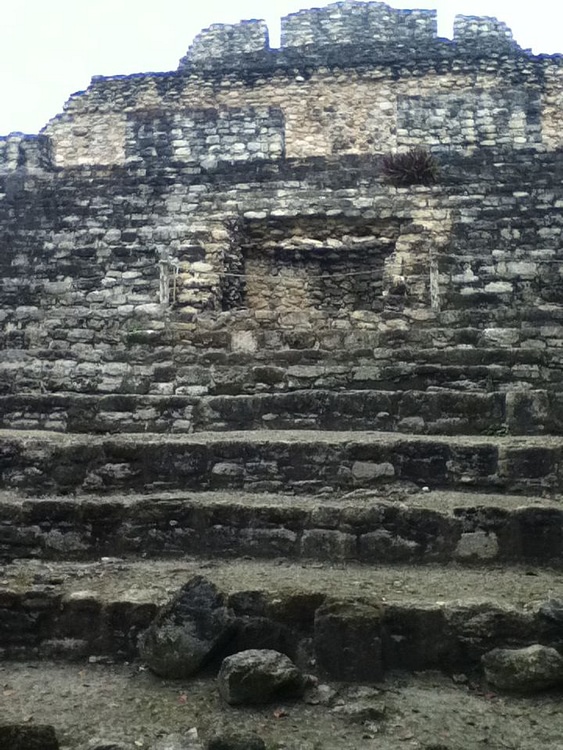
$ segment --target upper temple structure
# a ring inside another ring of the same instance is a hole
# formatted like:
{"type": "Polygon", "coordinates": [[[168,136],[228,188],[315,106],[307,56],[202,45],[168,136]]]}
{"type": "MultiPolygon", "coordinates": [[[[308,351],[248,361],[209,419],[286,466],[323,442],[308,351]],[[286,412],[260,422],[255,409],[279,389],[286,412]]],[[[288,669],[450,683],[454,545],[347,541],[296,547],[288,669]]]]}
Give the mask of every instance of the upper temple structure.
{"type": "MultiPolygon", "coordinates": [[[[543,414],[551,375],[536,369],[536,358],[558,355],[562,334],[561,148],[563,140],[563,64],[561,56],[535,56],[518,45],[507,26],[493,18],[457,17],[452,41],[438,37],[435,11],[394,9],[382,3],[348,0],[282,18],[281,48],[270,49],[264,21],[212,26],[197,36],[175,72],[94,78],[38,136],[10,135],[0,140],[0,342],[5,355],[0,363],[3,425],[70,430],[72,409],[41,406],[47,395],[79,393],[89,397],[117,394],[136,398],[88,425],[88,429],[192,432],[214,413],[189,400],[222,393],[258,393],[279,386],[259,380],[253,371],[199,367],[199,348],[269,357],[284,348],[333,349],[413,348],[463,346],[518,352],[527,360],[518,371],[528,408],[511,412],[505,387],[500,388],[504,419],[520,424],[559,420],[559,400],[543,414]],[[393,180],[389,163],[410,153],[431,163],[431,180],[393,180]],[[175,408],[139,407],[140,396],[182,397],[175,408]],[[21,404],[22,393],[33,397],[36,407],[21,404]]],[[[379,367],[357,368],[349,361],[327,384],[375,384],[379,367]]],[[[310,386],[318,377],[298,368],[279,375],[284,388],[310,386]]],[[[468,429],[468,421],[448,422],[448,430],[468,429]]]]}
{"type": "MultiPolygon", "coordinates": [[[[312,699],[305,719],[292,703],[288,722],[255,719],[272,749],[367,748],[386,730],[416,747],[462,746],[443,730],[462,726],[467,747],[560,747],[561,713],[537,701],[533,729],[516,727],[525,705],[513,711],[473,680],[516,691],[563,685],[561,578],[563,554],[563,56],[536,55],[520,47],[505,24],[493,18],[457,17],[452,40],[439,38],[433,10],[396,10],[383,3],[347,0],[282,18],[281,47],[272,49],[263,20],[211,26],[196,37],[174,72],[95,78],[37,136],[10,134],[0,140],[0,657],[90,658],[88,687],[113,660],[143,658],[159,676],[186,676],[165,647],[197,642],[200,667],[240,650],[278,650],[324,680],[378,683],[392,670],[442,670],[457,677],[446,688],[457,693],[456,720],[426,731],[427,714],[448,705],[437,697],[402,720],[394,688],[376,710],[348,710],[353,693],[337,693],[344,712],[328,711],[329,691],[312,699]],[[170,608],[147,630],[169,591],[197,573],[174,606],[205,624],[158,638],[159,622],[180,628],[170,608]],[[320,735],[305,737],[324,710],[320,735]]],[[[221,707],[215,697],[189,713],[191,688],[177,698],[169,685],[145,702],[131,700],[115,721],[138,715],[124,733],[140,747],[204,747],[197,739],[166,741],[175,707],[182,706],[181,726],[221,707]]],[[[15,723],[30,697],[9,701],[18,684],[3,660],[3,712],[15,723]]],[[[80,750],[68,721],[85,725],[82,712],[60,710],[66,748],[80,750]]],[[[156,689],[135,671],[121,685],[156,689]]],[[[87,702],[112,710],[124,697],[93,699],[87,702]]],[[[33,718],[47,709],[34,697],[33,718]]],[[[266,747],[217,742],[212,747],[266,747]]],[[[126,746],[121,738],[94,747],[126,746]]]]}

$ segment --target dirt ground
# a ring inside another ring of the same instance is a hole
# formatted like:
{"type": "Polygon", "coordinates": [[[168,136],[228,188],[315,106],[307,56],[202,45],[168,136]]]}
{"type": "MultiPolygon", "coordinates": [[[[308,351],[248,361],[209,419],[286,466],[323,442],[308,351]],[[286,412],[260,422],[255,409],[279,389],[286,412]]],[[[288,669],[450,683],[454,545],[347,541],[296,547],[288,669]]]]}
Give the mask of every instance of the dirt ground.
{"type": "Polygon", "coordinates": [[[56,727],[63,750],[76,750],[94,737],[127,741],[140,750],[149,749],[157,738],[197,728],[201,741],[220,729],[255,731],[265,739],[269,750],[404,750],[411,747],[429,750],[474,750],[480,748],[523,750],[563,750],[563,712],[561,708],[562,693],[547,694],[530,698],[497,696],[460,675],[454,679],[433,673],[404,677],[394,675],[376,690],[333,686],[335,694],[325,688],[309,697],[309,702],[274,704],[259,708],[233,708],[221,703],[212,676],[181,682],[166,682],[155,677],[138,664],[55,664],[47,662],[5,662],[0,665],[0,722],[50,723],[56,727]],[[368,717],[370,706],[375,708],[374,716],[368,717]],[[386,710],[381,719],[382,704],[386,710]]]}

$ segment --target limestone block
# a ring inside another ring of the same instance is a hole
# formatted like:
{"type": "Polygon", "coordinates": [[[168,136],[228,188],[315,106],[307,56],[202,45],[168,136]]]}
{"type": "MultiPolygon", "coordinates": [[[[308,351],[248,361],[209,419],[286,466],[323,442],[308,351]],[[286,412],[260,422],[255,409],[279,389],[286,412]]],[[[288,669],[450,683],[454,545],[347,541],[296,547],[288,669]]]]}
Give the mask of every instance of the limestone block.
{"type": "Polygon", "coordinates": [[[483,656],[482,660],[487,680],[494,686],[503,690],[521,692],[534,692],[548,689],[563,684],[563,657],[553,648],[536,644],[526,648],[518,649],[494,649],[483,656]]]}
{"type": "Polygon", "coordinates": [[[361,481],[365,480],[391,478],[395,476],[395,468],[391,463],[387,462],[380,463],[361,461],[356,461],[352,466],[352,474],[354,478],[361,481]]]}
{"type": "Polygon", "coordinates": [[[486,328],[483,332],[483,339],[486,344],[495,346],[508,347],[514,346],[519,340],[520,335],[518,329],[498,328],[486,328]]]}
{"type": "Polygon", "coordinates": [[[151,670],[160,676],[172,679],[186,678],[197,672],[210,657],[220,651],[234,634],[234,619],[231,612],[226,607],[224,598],[214,585],[201,576],[197,576],[182,587],[178,594],[164,606],[147,631],[143,633],[139,641],[139,651],[141,656],[148,664],[151,670]]]}
{"type": "Polygon", "coordinates": [[[220,695],[228,703],[232,705],[265,703],[275,700],[297,698],[304,694],[305,682],[303,675],[287,656],[276,651],[265,649],[250,649],[226,658],[223,662],[217,679],[220,695]]]}
{"type": "Polygon", "coordinates": [[[314,645],[318,668],[333,680],[376,682],[382,679],[384,670],[382,655],[381,626],[382,611],[378,607],[358,602],[351,601],[330,603],[319,608],[315,614],[314,635],[314,645]]]}
{"type": "Polygon", "coordinates": [[[333,530],[316,529],[304,532],[301,542],[301,555],[306,558],[333,560],[342,560],[357,558],[357,541],[355,535],[333,530]]]}
{"type": "Polygon", "coordinates": [[[231,350],[235,352],[250,353],[257,351],[258,347],[258,341],[255,333],[251,331],[234,331],[231,335],[231,350]]]}
{"type": "Polygon", "coordinates": [[[455,549],[454,555],[457,559],[464,560],[489,560],[493,559],[498,555],[499,547],[498,540],[496,534],[483,531],[462,533],[461,537],[455,549]]]}

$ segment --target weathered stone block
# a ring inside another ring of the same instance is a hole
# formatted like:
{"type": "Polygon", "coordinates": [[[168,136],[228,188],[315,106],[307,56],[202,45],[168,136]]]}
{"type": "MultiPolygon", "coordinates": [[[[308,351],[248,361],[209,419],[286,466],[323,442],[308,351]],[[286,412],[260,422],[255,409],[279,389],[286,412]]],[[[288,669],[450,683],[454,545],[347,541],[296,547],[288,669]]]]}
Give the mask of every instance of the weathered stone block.
{"type": "Polygon", "coordinates": [[[498,540],[496,534],[483,531],[462,533],[461,537],[455,549],[454,555],[457,559],[464,560],[491,560],[498,556],[499,548],[498,540]]]}
{"type": "Polygon", "coordinates": [[[463,662],[463,656],[453,632],[449,630],[443,609],[439,605],[431,604],[414,607],[408,605],[390,604],[385,607],[382,626],[383,630],[383,650],[386,668],[413,671],[432,669],[448,670],[458,668],[463,662]]]}
{"type": "Polygon", "coordinates": [[[382,612],[380,608],[359,602],[350,601],[329,603],[319,608],[315,616],[314,635],[314,647],[318,668],[332,679],[338,680],[376,682],[382,678],[384,671],[381,632],[382,612]]]}
{"type": "Polygon", "coordinates": [[[217,679],[220,695],[230,705],[267,703],[272,700],[298,698],[304,693],[305,681],[302,674],[288,657],[276,651],[252,649],[227,657],[223,662],[217,679]]]}
{"type": "Polygon", "coordinates": [[[384,529],[373,531],[359,536],[359,555],[361,560],[365,562],[399,562],[416,561],[420,558],[422,550],[420,544],[413,540],[406,539],[400,536],[394,534],[384,529]]]}
{"type": "Polygon", "coordinates": [[[235,634],[235,620],[225,605],[224,597],[213,584],[200,576],[192,579],[180,591],[161,611],[139,640],[139,651],[141,656],[155,673],[162,677],[176,679],[185,678],[195,673],[208,660],[217,654],[235,634]]]}
{"type": "Polygon", "coordinates": [[[54,728],[48,725],[0,725],[0,747],[4,750],[59,750],[59,745],[54,728]]]}
{"type": "Polygon", "coordinates": [[[388,479],[395,476],[395,467],[389,462],[385,462],[379,463],[363,461],[355,461],[352,466],[352,474],[355,479],[362,481],[363,480],[378,479],[388,479]]]}
{"type": "Polygon", "coordinates": [[[334,530],[314,530],[304,531],[301,542],[301,556],[324,560],[343,560],[357,557],[357,539],[355,535],[349,534],[334,530]]]}
{"type": "Polygon", "coordinates": [[[494,649],[483,656],[482,660],[487,680],[494,686],[502,690],[521,692],[532,692],[544,690],[563,684],[563,658],[560,653],[553,648],[537,644],[521,649],[494,649]]]}

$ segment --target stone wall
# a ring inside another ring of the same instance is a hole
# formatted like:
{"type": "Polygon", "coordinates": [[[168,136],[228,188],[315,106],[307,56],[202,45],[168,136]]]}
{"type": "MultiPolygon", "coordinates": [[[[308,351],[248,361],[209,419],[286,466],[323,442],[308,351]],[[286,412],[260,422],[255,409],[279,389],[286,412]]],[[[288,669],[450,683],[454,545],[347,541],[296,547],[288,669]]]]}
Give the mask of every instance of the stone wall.
{"type": "Polygon", "coordinates": [[[195,63],[204,63],[212,58],[218,62],[245,54],[249,54],[265,51],[269,46],[269,37],[267,25],[262,21],[245,21],[238,24],[230,25],[216,24],[205,30],[196,37],[187,54],[181,61],[180,65],[187,65],[195,63]]]}
{"type": "Polygon", "coordinates": [[[473,152],[477,149],[534,148],[553,151],[561,145],[562,62],[559,56],[534,56],[518,47],[506,25],[492,18],[457,17],[453,41],[437,38],[435,12],[395,10],[381,3],[346,2],[290,15],[282,21],[282,46],[278,51],[267,47],[267,30],[263,22],[252,21],[233,26],[214,26],[197,37],[177,72],[95,79],[87,91],[73,96],[62,113],[45,128],[57,167],[84,165],[124,165],[147,149],[147,134],[139,123],[153,121],[158,137],[157,156],[164,152],[181,163],[190,160],[207,165],[244,158],[299,158],[347,154],[377,154],[421,143],[436,151],[473,152]]]}
{"type": "MultiPolygon", "coordinates": [[[[435,39],[433,13],[394,11],[379,4],[350,2],[290,16],[284,23],[284,47],[278,51],[264,48],[264,26],[216,27],[199,38],[178,72],[95,79],[87,92],[75,95],[39,137],[15,135],[0,139],[0,392],[7,397],[15,393],[203,397],[225,394],[255,395],[273,389],[387,387],[400,381],[425,390],[437,380],[454,388],[522,389],[547,395],[529,396],[530,423],[547,426],[551,390],[560,382],[563,327],[561,144],[563,69],[559,57],[535,57],[519,49],[503,25],[488,19],[458,19],[454,42],[435,39]],[[436,154],[442,172],[436,185],[396,188],[382,179],[380,154],[426,144],[436,154]],[[428,353],[456,347],[476,348],[485,359],[455,373],[445,357],[429,364],[428,353]],[[306,370],[279,370],[278,351],[320,350],[325,361],[291,363],[306,370]],[[384,46],[395,35],[411,47],[398,62],[384,46]],[[518,350],[516,360],[496,367],[489,351],[518,350]],[[225,58],[216,53],[225,40],[231,45],[225,58]],[[275,368],[257,376],[254,367],[275,368]],[[499,35],[508,45],[491,44],[499,35]],[[359,361],[350,352],[365,350],[359,361]],[[376,41],[368,45],[366,28],[376,41]]],[[[181,402],[160,418],[147,404],[122,406],[134,422],[194,430],[193,404],[181,402]]],[[[29,416],[8,403],[9,421],[42,423],[41,409],[29,416]]],[[[499,426],[512,407],[503,396],[499,426]]],[[[432,430],[433,416],[420,429],[432,430]]]]}
{"type": "Polygon", "coordinates": [[[125,150],[129,164],[137,157],[149,166],[167,160],[180,164],[200,165],[206,169],[215,168],[219,161],[235,162],[259,159],[280,159],[284,152],[284,125],[281,110],[267,107],[257,110],[250,108],[237,108],[189,110],[169,115],[156,115],[152,112],[142,113],[128,122],[125,150]]]}
{"type": "Polygon", "coordinates": [[[152,243],[152,232],[139,217],[147,215],[147,204],[138,184],[128,185],[122,180],[111,180],[88,172],[79,179],[70,179],[63,175],[30,175],[22,172],[17,185],[9,175],[1,180],[7,191],[0,206],[0,241],[2,248],[0,259],[0,316],[2,320],[2,346],[7,349],[37,347],[84,349],[84,359],[92,359],[86,350],[98,340],[109,346],[129,319],[160,314],[159,297],[159,248],[152,243]]]}
{"type": "Polygon", "coordinates": [[[0,173],[4,173],[24,169],[28,170],[39,169],[49,169],[53,167],[50,156],[50,139],[45,136],[33,136],[13,133],[8,136],[0,137],[0,173]]]}
{"type": "Polygon", "coordinates": [[[385,293],[389,292],[389,258],[392,264],[400,227],[397,221],[372,222],[359,220],[331,219],[327,217],[304,218],[296,221],[273,220],[262,222],[256,220],[248,222],[241,244],[243,290],[241,303],[256,311],[275,310],[281,314],[318,311],[336,317],[344,311],[383,310],[385,293]]]}
{"type": "MultiPolygon", "coordinates": [[[[419,143],[436,150],[471,152],[479,148],[534,148],[554,150],[560,143],[558,104],[563,91],[558,59],[543,60],[499,55],[481,59],[462,56],[448,60],[405,61],[400,67],[358,68],[353,67],[323,68],[303,73],[284,70],[251,76],[226,71],[207,75],[205,71],[191,74],[96,80],[85,94],[70,101],[64,115],[50,123],[45,131],[51,140],[55,165],[68,167],[83,164],[120,164],[143,146],[136,142],[139,121],[155,118],[168,122],[165,133],[177,122],[183,133],[190,126],[189,117],[181,124],[186,110],[217,111],[217,127],[222,127],[238,108],[251,134],[263,126],[263,119],[279,111],[272,124],[278,140],[285,143],[285,157],[294,158],[348,154],[377,154],[419,143]]],[[[232,160],[233,151],[208,120],[205,126],[212,141],[203,141],[208,150],[200,149],[202,158],[232,160]]],[[[174,151],[174,141],[186,139],[181,136],[161,137],[165,147],[174,151]]],[[[270,155],[275,159],[281,154],[277,145],[270,155]]],[[[181,150],[178,161],[186,161],[181,150]]]]}
{"type": "Polygon", "coordinates": [[[454,40],[458,43],[463,45],[472,46],[483,44],[493,47],[501,48],[509,48],[517,46],[513,38],[511,29],[504,23],[493,17],[486,17],[466,16],[460,15],[455,18],[454,25],[454,40]]]}
{"type": "Polygon", "coordinates": [[[383,46],[394,45],[418,45],[422,47],[426,43],[435,41],[437,34],[437,15],[435,11],[421,10],[397,10],[383,3],[348,2],[335,3],[322,8],[301,11],[282,18],[281,47],[286,48],[311,46],[316,47],[342,45],[383,46]]]}
{"type": "MultiPolygon", "coordinates": [[[[148,174],[146,168],[125,170],[99,168],[38,175],[20,171],[16,185],[11,174],[3,178],[1,304],[3,361],[1,367],[4,392],[53,390],[108,393],[178,393],[201,384],[197,368],[182,375],[182,363],[200,348],[267,350],[296,346],[296,330],[306,335],[299,347],[346,348],[345,331],[370,334],[369,347],[445,347],[461,343],[473,346],[552,350],[551,371],[536,371],[536,386],[554,378],[563,327],[559,205],[562,199],[559,186],[560,158],[546,154],[529,169],[530,154],[522,153],[500,165],[496,157],[445,162],[439,186],[392,189],[377,175],[377,161],[306,162],[271,174],[268,162],[249,162],[202,179],[198,174],[175,176],[165,159],[148,174]],[[232,247],[227,223],[241,216],[244,233],[232,247]],[[169,335],[172,348],[149,336],[160,331],[169,335]],[[131,346],[135,336],[147,333],[142,350],[131,346]],[[252,334],[247,344],[232,338],[237,331],[252,334]],[[494,182],[501,172],[509,188],[499,191],[494,182]],[[164,381],[159,362],[173,367],[164,381]]],[[[529,371],[516,368],[511,378],[517,383],[527,379],[529,371]]],[[[355,379],[353,367],[348,366],[346,378],[355,379]]]]}
{"type": "Polygon", "coordinates": [[[434,150],[456,149],[463,150],[492,147],[498,149],[542,145],[541,98],[538,92],[530,88],[477,88],[457,92],[399,96],[397,100],[397,145],[401,147],[418,145],[421,141],[434,150]]]}

